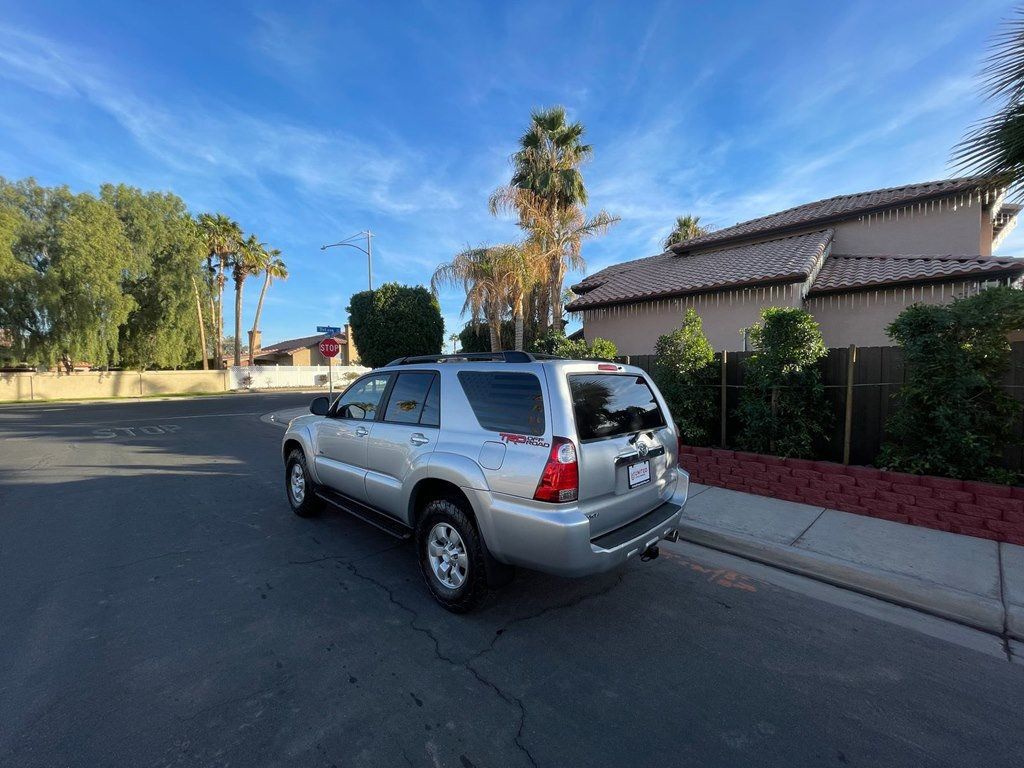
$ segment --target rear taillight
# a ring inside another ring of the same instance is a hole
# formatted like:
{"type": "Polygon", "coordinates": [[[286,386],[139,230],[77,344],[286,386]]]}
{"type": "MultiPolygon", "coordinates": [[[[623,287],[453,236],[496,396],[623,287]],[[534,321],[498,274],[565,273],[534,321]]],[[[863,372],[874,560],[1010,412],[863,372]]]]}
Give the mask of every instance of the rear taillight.
{"type": "Polygon", "coordinates": [[[598,371],[617,371],[620,369],[619,366],[611,364],[598,364],[598,371]]]}
{"type": "Polygon", "coordinates": [[[554,436],[549,456],[536,490],[534,499],[547,502],[564,502],[575,501],[578,497],[579,476],[576,447],[571,439],[554,436]]]}

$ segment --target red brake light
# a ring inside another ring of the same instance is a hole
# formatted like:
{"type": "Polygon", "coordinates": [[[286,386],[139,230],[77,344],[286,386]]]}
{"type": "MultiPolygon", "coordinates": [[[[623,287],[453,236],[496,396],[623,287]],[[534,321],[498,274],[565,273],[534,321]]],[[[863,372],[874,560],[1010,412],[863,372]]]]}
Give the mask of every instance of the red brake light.
{"type": "Polygon", "coordinates": [[[579,479],[576,447],[571,439],[554,436],[549,456],[536,490],[534,499],[547,502],[562,502],[575,501],[578,497],[578,489],[579,479]]]}
{"type": "Polygon", "coordinates": [[[615,371],[619,370],[619,366],[611,364],[598,364],[598,370],[603,371],[615,371]]]}

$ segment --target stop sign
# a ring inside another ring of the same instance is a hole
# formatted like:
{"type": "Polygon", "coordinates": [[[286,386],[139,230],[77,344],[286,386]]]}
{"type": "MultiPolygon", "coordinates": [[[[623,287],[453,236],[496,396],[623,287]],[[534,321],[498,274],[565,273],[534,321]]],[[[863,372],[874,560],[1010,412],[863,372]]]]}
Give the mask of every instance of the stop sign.
{"type": "Polygon", "coordinates": [[[335,357],[340,352],[340,344],[333,338],[324,338],[319,345],[319,351],[324,357],[331,358],[335,357]]]}

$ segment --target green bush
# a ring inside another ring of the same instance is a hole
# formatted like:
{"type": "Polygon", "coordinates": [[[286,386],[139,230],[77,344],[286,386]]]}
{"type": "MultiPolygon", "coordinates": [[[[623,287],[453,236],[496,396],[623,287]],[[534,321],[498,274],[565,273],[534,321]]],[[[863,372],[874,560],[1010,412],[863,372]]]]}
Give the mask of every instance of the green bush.
{"type": "Polygon", "coordinates": [[[762,320],[750,328],[750,338],[755,352],[744,361],[745,379],[738,410],[741,426],[736,443],[745,450],[790,457],[811,457],[815,440],[823,436],[831,415],[825,401],[819,362],[827,353],[818,325],[807,311],[789,307],[770,307],[762,310],[762,320]]]}
{"type": "Polygon", "coordinates": [[[606,339],[596,337],[590,346],[584,339],[569,339],[562,333],[554,330],[550,330],[540,335],[532,344],[528,345],[528,350],[536,353],[553,355],[570,359],[583,359],[614,360],[617,354],[617,349],[614,343],[606,339]]]}
{"type": "Polygon", "coordinates": [[[356,293],[351,298],[348,310],[356,344],[362,362],[369,367],[379,367],[396,358],[411,355],[437,354],[441,352],[444,336],[444,323],[437,299],[423,286],[404,286],[397,283],[386,283],[375,290],[356,293]]]}
{"type": "Polygon", "coordinates": [[[886,330],[903,349],[906,368],[905,383],[896,396],[896,410],[887,425],[887,439],[876,464],[908,472],[940,475],[956,478],[1011,482],[1018,476],[998,466],[1004,447],[1021,442],[1013,434],[1022,407],[998,386],[1009,366],[1010,349],[1006,334],[1024,326],[1024,291],[1008,288],[993,288],[945,306],[916,304],[903,311],[886,330]]]}
{"type": "MultiPolygon", "coordinates": [[[[487,323],[481,322],[476,323],[468,322],[459,333],[459,351],[469,353],[492,352],[491,347],[489,327],[487,323]]],[[[515,330],[513,321],[507,320],[502,323],[500,336],[502,349],[510,349],[514,348],[515,330]]]]}
{"type": "Polygon", "coordinates": [[[655,348],[656,360],[652,376],[668,405],[682,440],[689,445],[709,445],[711,440],[710,425],[715,414],[714,363],[714,352],[703,331],[701,318],[692,307],[684,314],[682,326],[673,332],[659,337],[655,348]]]}

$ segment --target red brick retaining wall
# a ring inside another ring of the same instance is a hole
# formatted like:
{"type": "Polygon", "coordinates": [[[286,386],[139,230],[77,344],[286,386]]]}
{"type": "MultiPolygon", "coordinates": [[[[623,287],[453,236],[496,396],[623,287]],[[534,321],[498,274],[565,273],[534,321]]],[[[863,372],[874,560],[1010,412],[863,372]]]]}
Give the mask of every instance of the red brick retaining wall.
{"type": "Polygon", "coordinates": [[[901,473],[860,466],[848,466],[830,462],[784,458],[737,451],[681,446],[680,465],[689,472],[693,482],[742,491],[910,524],[1016,544],[1024,546],[1024,488],[901,473]]]}

